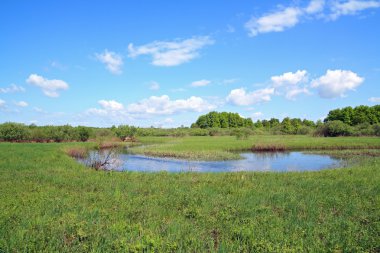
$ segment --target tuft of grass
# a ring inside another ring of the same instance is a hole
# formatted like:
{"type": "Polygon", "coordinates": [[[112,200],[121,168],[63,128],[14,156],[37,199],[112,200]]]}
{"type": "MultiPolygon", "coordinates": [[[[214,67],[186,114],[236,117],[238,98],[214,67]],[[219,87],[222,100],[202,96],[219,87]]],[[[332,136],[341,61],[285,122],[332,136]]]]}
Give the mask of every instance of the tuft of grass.
{"type": "Polygon", "coordinates": [[[65,152],[67,155],[76,159],[83,159],[87,157],[88,155],[88,149],[84,147],[70,147],[65,149],[65,152]]]}
{"type": "Polygon", "coordinates": [[[121,147],[125,146],[125,143],[118,141],[119,142],[111,141],[103,141],[105,142],[100,142],[97,147],[97,148],[101,150],[106,149],[119,148],[123,148],[121,147]]]}
{"type": "Polygon", "coordinates": [[[251,149],[251,151],[256,152],[281,152],[286,151],[286,150],[285,146],[281,145],[268,144],[264,145],[254,145],[251,149]]]}

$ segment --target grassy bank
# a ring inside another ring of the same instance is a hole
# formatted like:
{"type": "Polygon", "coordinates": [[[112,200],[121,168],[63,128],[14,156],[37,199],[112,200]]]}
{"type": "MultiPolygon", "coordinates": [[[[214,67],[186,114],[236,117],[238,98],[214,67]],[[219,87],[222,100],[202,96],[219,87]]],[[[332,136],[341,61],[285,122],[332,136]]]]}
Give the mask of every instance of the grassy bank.
{"type": "MultiPolygon", "coordinates": [[[[148,252],[287,252],[378,252],[380,243],[379,237],[380,197],[380,157],[361,157],[360,163],[351,168],[298,173],[227,173],[213,174],[181,173],[177,174],[161,173],[106,172],[91,170],[79,165],[62,151],[72,144],[16,144],[0,143],[0,252],[148,252]]],[[[374,145],[373,139],[352,141],[350,145],[374,145]]],[[[234,145],[234,148],[249,147],[250,140],[234,145]]],[[[190,140],[187,140],[180,151],[187,151],[190,140]]],[[[288,144],[297,147],[303,142],[299,139],[293,145],[289,139],[288,144]]],[[[167,145],[177,145],[166,140],[156,140],[167,145]]],[[[339,145],[346,141],[337,139],[339,145]]],[[[210,148],[213,144],[209,142],[205,145],[210,148]]],[[[218,150],[220,143],[213,150],[218,150]]],[[[236,142],[231,138],[230,143],[236,142]]]]}
{"type": "Polygon", "coordinates": [[[261,136],[253,136],[244,140],[238,140],[234,137],[230,136],[204,137],[184,137],[180,138],[164,137],[150,137],[138,138],[144,144],[154,144],[130,149],[133,153],[164,157],[172,157],[199,160],[218,160],[239,159],[240,155],[230,151],[265,150],[333,150],[356,149],[380,149],[380,138],[376,137],[340,137],[332,138],[304,136],[296,135],[292,136],[286,135],[265,135],[261,136]]]}

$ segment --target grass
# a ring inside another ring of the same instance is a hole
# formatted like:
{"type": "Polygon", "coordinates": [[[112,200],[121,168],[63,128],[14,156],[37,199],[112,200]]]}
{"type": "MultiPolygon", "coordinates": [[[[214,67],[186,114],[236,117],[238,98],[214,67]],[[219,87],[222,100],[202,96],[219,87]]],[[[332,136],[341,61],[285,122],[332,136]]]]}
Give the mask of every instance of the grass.
{"type": "Polygon", "coordinates": [[[376,137],[343,137],[329,138],[319,137],[279,135],[276,136],[264,135],[262,136],[252,136],[245,140],[238,140],[232,136],[204,137],[187,137],[179,138],[157,137],[147,137],[139,138],[142,144],[151,144],[129,149],[134,153],[143,154],[153,156],[181,158],[195,160],[224,160],[237,159],[241,158],[239,154],[230,151],[269,151],[278,150],[282,151],[287,150],[327,150],[362,149],[380,149],[380,138],[376,137]]]}
{"type": "MultiPolygon", "coordinates": [[[[227,173],[161,173],[113,172],[95,171],[84,167],[65,154],[64,150],[73,147],[81,147],[94,144],[18,144],[0,143],[0,252],[239,252],[380,252],[380,172],[380,156],[363,156],[349,168],[314,172],[290,173],[261,173],[249,172],[227,173]]],[[[235,140],[222,137],[213,139],[206,138],[206,150],[219,150],[220,140],[227,140],[226,145],[233,144],[233,148],[250,147],[251,139],[238,144],[235,140]],[[211,139],[219,144],[213,145],[211,139]]],[[[336,139],[335,145],[348,144],[374,148],[378,143],[370,138],[358,139],[336,139]]],[[[156,139],[164,145],[179,145],[182,151],[187,151],[190,139],[176,141],[156,139]]],[[[288,147],[298,147],[308,139],[294,140],[290,136],[288,142],[282,142],[288,147]]],[[[341,152],[361,155],[359,151],[336,151],[336,155],[341,152]]],[[[194,138],[194,144],[202,139],[194,138]]],[[[202,145],[195,144],[196,150],[202,145]]]]}

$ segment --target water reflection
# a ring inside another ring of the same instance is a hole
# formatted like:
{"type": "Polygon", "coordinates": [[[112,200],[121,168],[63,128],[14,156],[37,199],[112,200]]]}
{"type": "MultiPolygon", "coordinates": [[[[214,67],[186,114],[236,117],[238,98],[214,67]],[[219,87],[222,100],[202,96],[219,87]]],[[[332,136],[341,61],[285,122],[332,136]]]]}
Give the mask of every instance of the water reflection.
{"type": "Polygon", "coordinates": [[[141,171],[153,172],[157,171],[180,172],[186,172],[190,171],[197,172],[226,172],[249,171],[311,171],[329,168],[343,167],[343,162],[326,155],[305,154],[300,152],[260,152],[258,153],[245,153],[241,154],[244,159],[240,160],[224,161],[191,161],[175,159],[150,157],[141,155],[123,154],[118,154],[118,156],[113,158],[114,164],[110,164],[108,168],[111,168],[116,170],[141,171]]]}

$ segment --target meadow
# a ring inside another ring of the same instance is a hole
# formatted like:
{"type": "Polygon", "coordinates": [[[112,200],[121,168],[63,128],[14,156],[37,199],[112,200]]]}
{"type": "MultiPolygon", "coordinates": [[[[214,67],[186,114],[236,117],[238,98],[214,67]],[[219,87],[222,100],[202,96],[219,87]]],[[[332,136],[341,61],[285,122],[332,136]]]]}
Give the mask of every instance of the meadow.
{"type": "Polygon", "coordinates": [[[170,154],[175,157],[221,159],[232,159],[230,151],[277,145],[287,149],[314,150],[350,158],[348,168],[310,172],[272,173],[268,172],[208,173],[152,173],[96,171],[79,164],[64,152],[69,148],[93,147],[95,143],[0,143],[0,252],[313,252],[380,252],[380,172],[380,138],[318,138],[298,136],[257,136],[244,140],[228,137],[140,138],[141,143],[154,145],[133,148],[131,151],[157,155],[170,154]]]}

